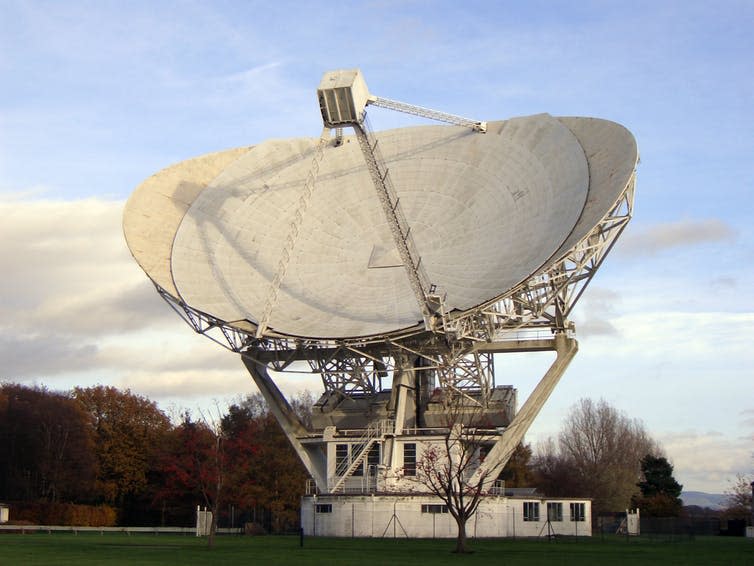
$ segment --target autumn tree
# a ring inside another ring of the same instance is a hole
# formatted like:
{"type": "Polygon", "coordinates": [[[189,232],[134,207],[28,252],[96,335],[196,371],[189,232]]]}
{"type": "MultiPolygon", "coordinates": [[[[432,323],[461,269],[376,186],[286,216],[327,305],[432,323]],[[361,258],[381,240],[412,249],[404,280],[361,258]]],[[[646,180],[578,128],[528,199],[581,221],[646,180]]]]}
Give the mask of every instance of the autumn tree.
{"type": "Polygon", "coordinates": [[[0,402],[0,498],[18,500],[56,502],[87,502],[93,497],[96,463],[93,453],[93,441],[85,414],[78,403],[65,394],[37,387],[28,387],[16,384],[4,384],[1,389],[0,402]]]}
{"type": "MultiPolygon", "coordinates": [[[[171,516],[179,516],[183,510],[184,521],[188,519],[186,512],[195,508],[200,503],[213,511],[213,530],[225,506],[232,505],[242,510],[252,510],[254,517],[265,515],[265,527],[278,532],[298,524],[300,499],[304,492],[307,474],[260,394],[249,396],[231,405],[223,416],[212,422],[205,418],[196,421],[188,414],[184,415],[181,423],[169,434],[163,452],[159,469],[162,485],[155,502],[166,507],[171,516]]],[[[305,393],[293,398],[291,405],[305,418],[313,403],[312,395],[305,393]]]]}
{"type": "Polygon", "coordinates": [[[593,499],[592,509],[594,513],[624,509],[630,505],[631,497],[638,492],[637,483],[641,478],[641,459],[648,454],[660,455],[660,449],[639,420],[629,418],[603,400],[595,402],[590,399],[581,399],[570,411],[556,442],[546,443],[534,461],[534,471],[537,477],[538,487],[549,496],[568,496],[589,497],[593,499]]]}
{"type": "Polygon", "coordinates": [[[189,413],[185,413],[182,422],[174,429],[162,454],[161,470],[165,482],[157,497],[158,501],[183,504],[184,508],[195,509],[197,503],[201,503],[213,514],[207,546],[213,547],[219,510],[224,497],[225,483],[225,472],[229,458],[221,429],[205,419],[194,421],[189,413]]]}
{"type": "Polygon", "coordinates": [[[263,480],[256,473],[257,469],[262,467],[257,464],[256,460],[260,450],[260,425],[259,421],[262,417],[256,411],[263,411],[264,406],[263,401],[259,408],[251,409],[247,406],[234,404],[229,407],[227,414],[223,416],[220,424],[232,464],[227,470],[226,483],[228,490],[228,503],[234,504],[244,509],[253,507],[256,503],[249,495],[257,490],[264,493],[265,487],[259,483],[263,480]]]}
{"type": "Polygon", "coordinates": [[[634,495],[631,501],[632,507],[641,509],[643,515],[657,517],[674,517],[679,515],[683,506],[680,496],[683,487],[673,478],[673,467],[664,457],[647,454],[641,461],[641,471],[643,478],[637,485],[641,491],[641,495],[634,495]]]}
{"type": "Polygon", "coordinates": [[[577,476],[573,471],[573,461],[561,455],[557,441],[552,438],[549,438],[537,445],[536,452],[531,461],[531,471],[533,478],[533,484],[540,491],[549,496],[572,497],[584,496],[584,493],[580,493],[580,487],[577,476]]]}
{"type": "MultiPolygon", "coordinates": [[[[292,396],[289,401],[292,409],[306,429],[311,429],[312,423],[312,411],[316,400],[310,390],[304,390],[292,396]]],[[[266,413],[269,414],[269,408],[266,406],[266,413]]],[[[261,394],[258,394],[261,398],[261,394]]]]}
{"type": "Polygon", "coordinates": [[[98,464],[96,489],[101,501],[121,508],[127,522],[136,515],[144,516],[143,512],[138,514],[135,508],[148,504],[145,495],[148,489],[149,473],[157,464],[157,453],[171,427],[169,419],[153,401],[130,392],[100,385],[95,387],[73,389],[73,395],[89,416],[91,429],[96,442],[94,449],[98,464]]]}
{"type": "MultiPolygon", "coordinates": [[[[299,521],[300,498],[304,493],[308,475],[260,393],[249,396],[230,407],[222,422],[223,429],[231,445],[233,456],[233,465],[228,471],[228,488],[230,501],[234,501],[242,508],[253,510],[253,517],[270,530],[280,532],[297,525],[299,521]]],[[[302,420],[309,418],[314,400],[310,393],[304,392],[291,398],[291,405],[302,420]]]]}

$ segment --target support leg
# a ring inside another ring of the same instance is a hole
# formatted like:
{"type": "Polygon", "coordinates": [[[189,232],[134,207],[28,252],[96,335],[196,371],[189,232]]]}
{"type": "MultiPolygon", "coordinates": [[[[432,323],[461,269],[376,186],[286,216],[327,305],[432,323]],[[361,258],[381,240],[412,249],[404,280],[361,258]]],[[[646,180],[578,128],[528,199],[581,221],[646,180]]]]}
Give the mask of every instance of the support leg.
{"type": "Polygon", "coordinates": [[[578,350],[578,341],[563,334],[557,334],[555,340],[557,357],[511,422],[497,441],[475,473],[470,483],[473,485],[486,474],[485,487],[489,487],[494,481],[502,468],[508,461],[562,376],[578,350]]]}
{"type": "Polygon", "coordinates": [[[318,488],[323,492],[327,492],[326,467],[326,461],[318,446],[310,447],[303,444],[299,438],[305,436],[308,432],[270,376],[265,366],[242,354],[242,359],[245,365],[287,438],[310,475],[314,478],[318,488]]]}

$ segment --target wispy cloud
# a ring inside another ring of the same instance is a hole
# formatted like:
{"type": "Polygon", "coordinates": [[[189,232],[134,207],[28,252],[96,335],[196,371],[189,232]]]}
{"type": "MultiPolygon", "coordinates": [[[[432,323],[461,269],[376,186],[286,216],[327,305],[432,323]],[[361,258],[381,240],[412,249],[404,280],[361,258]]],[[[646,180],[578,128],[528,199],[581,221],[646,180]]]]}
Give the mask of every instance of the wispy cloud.
{"type": "Polygon", "coordinates": [[[5,271],[0,283],[0,341],[5,377],[36,378],[99,366],[102,341],[108,336],[123,336],[140,330],[163,325],[171,318],[168,307],[163,306],[151,286],[130,257],[123,240],[120,220],[123,203],[93,199],[74,201],[22,200],[4,197],[0,198],[0,263],[5,271]]]}
{"type": "MultiPolygon", "coordinates": [[[[152,398],[164,405],[192,406],[203,399],[219,398],[225,400],[256,390],[238,355],[192,332],[161,299],[128,253],[121,230],[122,201],[91,199],[71,201],[25,200],[18,195],[0,196],[0,216],[6,220],[0,227],[0,262],[7,271],[0,284],[0,357],[3,361],[0,380],[47,384],[52,387],[71,387],[70,376],[80,374],[88,381],[105,381],[152,398]]],[[[285,375],[280,376],[281,387],[288,393],[322,387],[317,377],[285,375]]]]}
{"type": "Polygon", "coordinates": [[[728,242],[734,241],[737,236],[737,232],[731,225],[720,219],[707,219],[703,220],[684,220],[651,226],[641,230],[629,230],[622,240],[619,249],[621,253],[637,256],[644,255],[652,255],[669,249],[692,246],[709,243],[728,242]]]}
{"type": "Polygon", "coordinates": [[[716,431],[706,431],[689,430],[680,432],[661,434],[659,439],[674,465],[676,478],[683,484],[686,489],[717,493],[721,486],[731,486],[738,474],[746,473],[751,469],[752,459],[751,439],[731,439],[716,431]]]}
{"type": "MultiPolygon", "coordinates": [[[[744,430],[748,429],[749,436],[752,441],[754,441],[754,408],[752,408],[741,412],[741,423],[744,428],[744,430]]],[[[754,446],[752,446],[752,458],[754,458],[754,446]]]]}

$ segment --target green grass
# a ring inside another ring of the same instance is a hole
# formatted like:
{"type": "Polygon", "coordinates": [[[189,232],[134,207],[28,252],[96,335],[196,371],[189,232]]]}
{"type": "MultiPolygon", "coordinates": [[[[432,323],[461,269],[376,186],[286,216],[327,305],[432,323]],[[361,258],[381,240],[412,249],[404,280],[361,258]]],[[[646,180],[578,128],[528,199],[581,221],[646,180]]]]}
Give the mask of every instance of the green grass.
{"type": "Polygon", "coordinates": [[[617,537],[584,539],[544,540],[469,540],[473,554],[460,556],[452,553],[454,540],[355,539],[307,538],[302,549],[298,537],[218,537],[215,548],[207,549],[206,540],[187,536],[106,534],[36,533],[21,535],[0,533],[0,564],[75,566],[102,564],[154,565],[163,564],[197,565],[208,564],[224,566],[257,564],[304,566],[314,564],[370,566],[383,565],[443,566],[447,564],[522,565],[546,564],[559,565],[673,565],[754,565],[754,540],[741,538],[707,537],[680,540],[626,539],[617,537]]]}

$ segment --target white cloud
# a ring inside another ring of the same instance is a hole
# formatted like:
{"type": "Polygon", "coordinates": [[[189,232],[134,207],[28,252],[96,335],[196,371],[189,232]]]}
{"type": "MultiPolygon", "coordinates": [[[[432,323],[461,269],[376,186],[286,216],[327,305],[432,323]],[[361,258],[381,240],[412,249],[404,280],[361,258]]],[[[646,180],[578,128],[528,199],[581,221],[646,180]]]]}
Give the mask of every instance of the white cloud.
{"type": "Polygon", "coordinates": [[[734,241],[737,236],[736,230],[729,224],[719,219],[707,219],[703,220],[683,220],[650,226],[645,228],[641,231],[630,229],[622,239],[620,247],[621,252],[630,255],[651,255],[669,249],[717,242],[734,241]]]}
{"type": "Polygon", "coordinates": [[[683,484],[685,490],[702,491],[716,493],[721,493],[721,487],[730,486],[738,474],[748,474],[752,469],[752,446],[754,442],[754,435],[741,439],[732,439],[726,435],[713,431],[688,430],[658,435],[659,439],[674,467],[674,475],[679,482],[683,484]]]}
{"type": "Polygon", "coordinates": [[[610,319],[621,334],[620,344],[604,342],[604,346],[612,355],[623,357],[630,356],[665,361],[673,360],[687,362],[691,360],[701,361],[706,360],[718,364],[721,357],[731,355],[741,363],[754,357],[748,345],[754,332],[754,313],[722,312],[705,312],[647,311],[623,315],[610,319]]]}
{"type": "Polygon", "coordinates": [[[161,302],[146,278],[129,255],[120,229],[123,202],[92,199],[76,201],[20,200],[12,195],[0,197],[0,263],[5,270],[0,282],[0,350],[4,364],[2,377],[6,379],[37,379],[103,366],[103,340],[108,336],[124,336],[144,329],[162,327],[172,321],[170,309],[161,302]]]}
{"type": "Polygon", "coordinates": [[[120,233],[122,202],[89,199],[77,201],[61,201],[45,200],[21,201],[1,195],[0,200],[0,214],[4,220],[0,228],[0,259],[8,270],[8,277],[3,278],[0,289],[5,295],[13,284],[26,293],[32,291],[35,297],[45,296],[49,293],[64,292],[73,288],[96,287],[124,278],[131,283],[137,280],[137,274],[128,263],[128,253],[120,233]],[[39,274],[43,271],[56,275],[55,279],[46,279],[39,274]]]}
{"type": "MultiPolygon", "coordinates": [[[[741,412],[742,422],[743,426],[754,431],[754,409],[748,409],[741,412]]],[[[752,447],[752,458],[754,458],[754,444],[752,447]]]]}
{"type": "Polygon", "coordinates": [[[117,380],[117,386],[124,388],[129,388],[153,399],[191,399],[200,401],[209,398],[224,398],[237,396],[241,393],[254,390],[251,379],[241,363],[239,356],[227,355],[235,358],[237,363],[236,371],[198,369],[188,370],[184,369],[172,371],[150,372],[139,371],[127,373],[117,380]]]}
{"type": "Polygon", "coordinates": [[[612,290],[592,285],[579,302],[572,316],[579,336],[583,337],[605,335],[616,335],[620,333],[611,320],[621,299],[619,294],[612,290]]]}
{"type": "MultiPolygon", "coordinates": [[[[163,301],[127,251],[121,229],[122,202],[93,199],[75,201],[27,200],[6,194],[0,200],[0,217],[7,219],[0,227],[0,261],[6,268],[7,275],[0,282],[0,358],[4,362],[0,381],[41,382],[58,389],[103,382],[125,388],[158,401],[161,405],[193,408],[212,399],[219,399],[221,404],[256,389],[239,356],[196,334],[163,301]]],[[[281,388],[289,395],[306,388],[320,390],[322,384],[317,377],[284,374],[278,377],[281,388]]]]}

